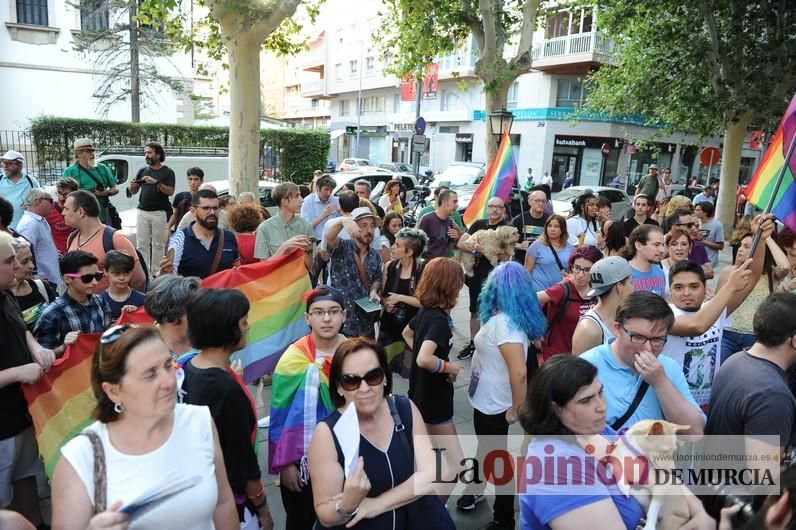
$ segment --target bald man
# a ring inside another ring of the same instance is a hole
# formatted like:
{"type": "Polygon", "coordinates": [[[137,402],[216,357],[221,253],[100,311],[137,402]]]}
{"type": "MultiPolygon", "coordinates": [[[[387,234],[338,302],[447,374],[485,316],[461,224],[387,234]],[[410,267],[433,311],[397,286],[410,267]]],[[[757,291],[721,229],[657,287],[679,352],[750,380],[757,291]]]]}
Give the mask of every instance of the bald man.
{"type": "MultiPolygon", "coordinates": [[[[484,281],[493,268],[488,260],[477,254],[476,261],[473,271],[473,276],[464,280],[469,289],[470,333],[471,337],[469,343],[458,353],[458,358],[463,360],[473,355],[474,351],[473,339],[481,327],[478,315],[478,298],[484,281]]],[[[465,234],[459,240],[456,247],[465,252],[477,252],[474,242],[470,240],[472,235],[481,230],[494,230],[498,227],[511,224],[506,220],[506,208],[503,200],[498,197],[494,197],[487,202],[487,218],[474,221],[465,234]]],[[[500,257],[501,261],[511,259],[511,255],[500,257]]]]}
{"type": "Polygon", "coordinates": [[[545,193],[539,189],[530,193],[528,197],[528,209],[523,209],[523,211],[512,219],[511,223],[518,231],[520,235],[520,241],[515,245],[514,260],[524,265],[527,248],[542,234],[544,225],[549,215],[544,212],[547,201],[547,197],[545,193]]]}

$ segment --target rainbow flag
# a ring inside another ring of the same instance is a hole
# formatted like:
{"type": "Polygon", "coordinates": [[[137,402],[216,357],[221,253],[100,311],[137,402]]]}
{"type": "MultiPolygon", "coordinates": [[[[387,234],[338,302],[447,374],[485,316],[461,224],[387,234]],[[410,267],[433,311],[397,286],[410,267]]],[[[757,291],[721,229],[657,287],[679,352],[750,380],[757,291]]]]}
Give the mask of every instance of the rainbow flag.
{"type": "Polygon", "coordinates": [[[248,346],[236,354],[236,359],[241,359],[244,367],[244,380],[247,384],[267,373],[272,373],[280,356],[291,343],[310,332],[304,316],[306,308],[301,296],[312,287],[309,276],[304,266],[304,252],[298,248],[290,252],[267,260],[219,272],[203,280],[202,287],[215,288],[233,288],[241,291],[250,300],[248,346]]]}
{"type": "Polygon", "coordinates": [[[487,202],[494,197],[500,197],[504,202],[508,202],[512,188],[517,180],[517,169],[512,150],[511,142],[507,129],[503,134],[502,140],[494,158],[487,170],[483,179],[476,189],[463,215],[463,221],[466,226],[470,226],[476,219],[483,219],[487,217],[487,202]]]}
{"type": "Polygon", "coordinates": [[[773,203],[772,214],[792,230],[796,232],[796,183],[794,179],[796,172],[796,161],[793,157],[786,162],[785,158],[796,133],[796,93],[790,103],[771,143],[750,182],[743,192],[750,202],[759,208],[765,210],[773,194],[780,171],[784,168],[781,184],[773,203]]]}
{"type": "Polygon", "coordinates": [[[56,360],[52,367],[37,383],[21,385],[23,390],[34,425],[40,454],[44,462],[47,474],[51,479],[60,455],[60,448],[95,420],[90,417],[96,403],[90,380],[92,359],[99,340],[99,334],[81,334],[75,343],[67,347],[62,357],[56,360]]]}

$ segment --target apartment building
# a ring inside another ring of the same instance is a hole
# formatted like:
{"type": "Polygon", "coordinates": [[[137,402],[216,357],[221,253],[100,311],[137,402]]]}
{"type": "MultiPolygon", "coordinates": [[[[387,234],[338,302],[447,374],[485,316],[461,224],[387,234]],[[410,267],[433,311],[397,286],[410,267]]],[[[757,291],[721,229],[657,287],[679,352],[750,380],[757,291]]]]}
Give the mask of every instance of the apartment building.
{"type": "MultiPolygon", "coordinates": [[[[105,115],[101,114],[97,99],[93,95],[106,70],[95,62],[96,54],[80,55],[74,49],[75,39],[84,31],[96,31],[107,29],[120,14],[101,1],[92,6],[81,8],[66,0],[9,0],[0,2],[0,80],[4,89],[4,96],[0,102],[0,130],[21,130],[27,127],[31,118],[41,115],[81,118],[101,118],[130,121],[131,115],[129,99],[112,104],[105,115]]],[[[177,123],[191,123],[193,119],[193,105],[189,95],[192,89],[192,75],[190,55],[178,53],[170,57],[155,59],[159,71],[183,83],[184,94],[175,94],[165,89],[156,91],[142,100],[141,119],[145,121],[177,123]]],[[[114,38],[107,38],[95,44],[96,53],[119,42],[114,38]]]]}

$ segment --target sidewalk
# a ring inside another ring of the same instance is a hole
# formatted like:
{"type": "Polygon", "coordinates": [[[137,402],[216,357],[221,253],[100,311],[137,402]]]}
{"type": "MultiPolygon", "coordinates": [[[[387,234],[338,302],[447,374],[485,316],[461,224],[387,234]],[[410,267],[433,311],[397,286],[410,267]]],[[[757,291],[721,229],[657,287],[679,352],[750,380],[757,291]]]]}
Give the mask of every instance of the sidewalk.
{"type": "MultiPolygon", "coordinates": [[[[465,364],[455,384],[454,405],[454,421],[457,431],[461,434],[474,434],[472,407],[467,396],[466,389],[469,384],[470,370],[470,359],[460,362],[455,357],[469,340],[469,315],[468,308],[469,302],[467,286],[461,292],[458,303],[452,314],[454,325],[454,345],[451,351],[452,360],[465,364]]],[[[277,477],[267,474],[267,430],[260,429],[261,440],[258,455],[266,488],[268,503],[277,529],[285,527],[285,516],[278,487],[274,484],[277,477]]],[[[491,498],[478,504],[476,509],[467,513],[459,511],[454,507],[458,497],[452,497],[447,504],[458,530],[473,530],[483,528],[492,521],[491,498]]],[[[269,415],[271,387],[249,387],[255,397],[259,418],[269,415]]],[[[408,391],[408,381],[396,375],[393,379],[393,390],[395,394],[406,395],[408,391]]],[[[510,434],[523,434],[519,424],[511,426],[510,434]]],[[[520,514],[516,514],[517,522],[520,514]]]]}

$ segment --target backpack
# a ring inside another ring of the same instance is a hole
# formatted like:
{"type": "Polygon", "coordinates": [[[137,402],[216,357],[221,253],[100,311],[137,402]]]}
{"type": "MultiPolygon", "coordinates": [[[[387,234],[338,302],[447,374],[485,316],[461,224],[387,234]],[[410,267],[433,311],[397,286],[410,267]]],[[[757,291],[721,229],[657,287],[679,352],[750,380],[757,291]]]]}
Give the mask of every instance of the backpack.
{"type": "MultiPolygon", "coordinates": [[[[115,249],[113,241],[113,235],[117,230],[110,226],[105,225],[103,230],[102,239],[102,243],[104,252],[108,252],[115,249]]],[[[146,278],[144,291],[147,291],[149,286],[149,271],[143,256],[140,251],[136,247],[135,251],[146,278]]],[[[67,250],[71,245],[72,241],[77,237],[79,231],[75,230],[67,237],[67,250]]]]}
{"type": "Polygon", "coordinates": [[[563,296],[559,302],[552,320],[548,320],[548,326],[544,338],[545,342],[549,341],[549,338],[554,328],[563,318],[567,307],[571,298],[571,293],[569,284],[566,280],[559,283],[562,285],[564,292],[563,296]]]}

